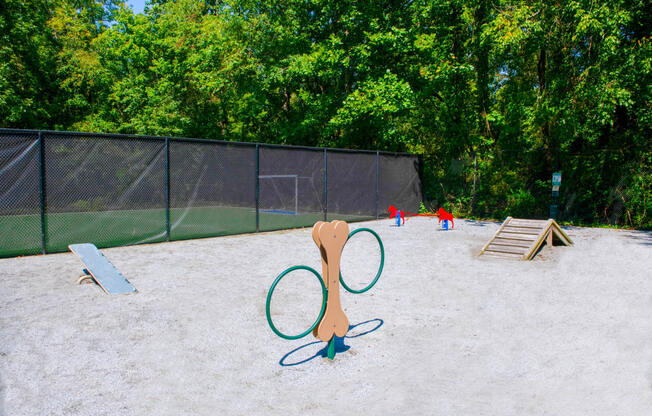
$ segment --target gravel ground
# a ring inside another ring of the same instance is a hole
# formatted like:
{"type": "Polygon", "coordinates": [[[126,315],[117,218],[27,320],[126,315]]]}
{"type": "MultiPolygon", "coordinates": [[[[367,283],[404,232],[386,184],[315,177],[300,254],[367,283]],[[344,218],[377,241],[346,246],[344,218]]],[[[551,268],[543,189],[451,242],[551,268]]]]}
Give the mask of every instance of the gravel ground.
{"type": "MultiPolygon", "coordinates": [[[[264,318],[267,291],[276,276],[287,267],[305,263],[321,272],[320,257],[307,229],[106,249],[101,250],[140,292],[132,295],[107,296],[95,285],[75,285],[82,266],[77,256],[69,253],[0,260],[0,415],[277,415],[300,414],[323,415],[365,413],[371,415],[423,414],[514,415],[651,415],[652,404],[652,233],[574,227],[567,230],[575,246],[546,248],[531,262],[479,258],[475,255],[498,228],[499,223],[458,220],[453,231],[441,231],[432,219],[415,218],[398,228],[389,220],[352,224],[350,228],[369,227],[381,234],[386,250],[385,270],[377,285],[359,296],[343,291],[341,300],[352,327],[333,361],[323,357],[325,344],[310,336],[289,342],[273,334],[264,318]]],[[[286,332],[302,332],[314,321],[321,301],[317,280],[306,272],[287,276],[274,294],[271,308],[277,326],[286,332]]],[[[363,232],[345,247],[342,263],[343,278],[358,289],[373,277],[379,260],[375,240],[363,232]]]]}

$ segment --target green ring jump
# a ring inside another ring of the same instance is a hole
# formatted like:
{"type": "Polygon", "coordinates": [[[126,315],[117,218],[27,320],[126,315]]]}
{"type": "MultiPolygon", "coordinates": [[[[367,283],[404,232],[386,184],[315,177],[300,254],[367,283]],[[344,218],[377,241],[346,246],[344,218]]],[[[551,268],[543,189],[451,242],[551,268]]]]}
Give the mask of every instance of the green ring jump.
{"type": "Polygon", "coordinates": [[[312,236],[321,253],[323,271],[322,275],[312,268],[304,265],[290,267],[277,276],[268,292],[266,302],[266,316],[269,326],[275,334],[284,339],[293,340],[301,338],[312,332],[319,339],[328,343],[328,358],[333,359],[335,355],[335,336],[344,337],[348,331],[349,327],[348,319],[341,308],[339,290],[339,283],[348,291],[357,294],[366,292],[376,284],[382,273],[385,255],[382,240],[376,232],[368,228],[360,228],[348,233],[348,224],[343,221],[324,222],[320,221],[313,226],[312,236]],[[287,275],[296,270],[305,270],[310,272],[318,278],[322,291],[322,305],[316,321],[305,331],[297,335],[291,335],[285,334],[278,330],[271,319],[270,305],[273,292],[280,281],[287,275]],[[371,283],[363,289],[355,290],[345,284],[340,269],[340,261],[342,250],[351,237],[360,232],[370,232],[376,239],[380,248],[380,264],[377,272],[371,283]]]}

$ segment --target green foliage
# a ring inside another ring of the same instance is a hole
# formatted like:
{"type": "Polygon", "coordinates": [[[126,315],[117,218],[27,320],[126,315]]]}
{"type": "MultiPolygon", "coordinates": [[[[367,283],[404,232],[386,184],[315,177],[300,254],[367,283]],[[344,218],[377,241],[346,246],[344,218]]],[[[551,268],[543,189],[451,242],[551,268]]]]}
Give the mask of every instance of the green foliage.
{"type": "Polygon", "coordinates": [[[51,90],[53,86],[56,90],[55,73],[56,38],[45,27],[51,12],[48,7],[48,2],[44,0],[27,3],[19,0],[4,0],[0,8],[0,125],[4,127],[44,127],[56,114],[56,92],[51,90]]]}
{"type": "Polygon", "coordinates": [[[427,207],[448,207],[460,215],[480,217],[548,216],[551,172],[564,172],[560,204],[562,218],[585,223],[610,223],[636,227],[651,227],[652,117],[652,12],[649,2],[640,0],[544,2],[540,0],[494,1],[482,0],[388,1],[320,0],[259,1],[151,0],[144,14],[135,15],[121,0],[5,0],[0,10],[0,126],[186,136],[232,140],[414,152],[424,155],[424,196],[427,207]]]}
{"type": "Polygon", "coordinates": [[[537,201],[533,194],[527,190],[521,189],[511,191],[508,195],[505,210],[515,217],[527,217],[531,216],[533,211],[536,211],[537,205],[537,201]]]}

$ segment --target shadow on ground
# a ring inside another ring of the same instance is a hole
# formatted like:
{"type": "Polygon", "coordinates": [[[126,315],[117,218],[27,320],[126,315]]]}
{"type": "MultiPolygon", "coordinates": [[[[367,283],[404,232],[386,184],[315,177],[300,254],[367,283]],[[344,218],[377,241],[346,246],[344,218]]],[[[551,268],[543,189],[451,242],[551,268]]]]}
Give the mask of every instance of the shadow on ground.
{"type": "Polygon", "coordinates": [[[486,221],[467,220],[466,220],[464,220],[464,223],[467,225],[473,226],[484,227],[488,225],[488,222],[486,221]]]}
{"type": "Polygon", "coordinates": [[[636,243],[649,246],[652,246],[652,232],[637,231],[633,231],[629,233],[628,232],[627,237],[633,239],[636,243]]]}
{"type": "Polygon", "coordinates": [[[0,416],[5,416],[4,405],[5,387],[2,381],[2,377],[0,375],[0,416]]]}
{"type": "MultiPolygon", "coordinates": [[[[318,357],[327,357],[328,342],[314,341],[296,348],[283,356],[279,362],[280,366],[294,366],[306,363],[318,357]],[[324,346],[313,355],[295,362],[289,363],[287,361],[289,357],[304,351],[301,351],[315,345],[322,345],[324,346]]],[[[335,353],[341,353],[350,349],[350,346],[343,343],[346,338],[350,339],[359,337],[375,331],[383,325],[384,321],[378,318],[368,320],[354,325],[350,325],[349,330],[344,337],[335,337],[335,353]],[[370,326],[370,328],[360,332],[351,332],[356,328],[370,326]]]]}

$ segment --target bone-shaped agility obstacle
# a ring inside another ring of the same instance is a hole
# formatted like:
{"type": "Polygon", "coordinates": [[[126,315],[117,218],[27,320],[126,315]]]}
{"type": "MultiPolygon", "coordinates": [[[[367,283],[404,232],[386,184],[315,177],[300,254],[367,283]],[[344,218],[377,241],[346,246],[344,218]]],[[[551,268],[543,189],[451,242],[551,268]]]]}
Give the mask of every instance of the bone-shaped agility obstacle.
{"type": "MultiPolygon", "coordinates": [[[[349,231],[348,226],[345,221],[334,221],[331,223],[316,223],[312,230],[318,227],[317,238],[315,242],[319,248],[325,252],[325,258],[322,256],[322,262],[326,261],[326,272],[322,277],[324,280],[329,294],[325,312],[323,317],[317,328],[317,338],[327,342],[331,340],[334,335],[341,337],[345,336],[349,328],[349,322],[341,307],[339,292],[339,278],[340,262],[342,250],[348,238],[349,231]]],[[[315,233],[312,234],[314,239],[315,233]]]]}
{"type": "Polygon", "coordinates": [[[340,282],[347,291],[354,293],[361,293],[365,292],[375,285],[381,275],[384,263],[384,249],[381,239],[373,230],[366,228],[359,228],[350,233],[346,222],[336,220],[329,223],[321,221],[314,224],[312,231],[312,238],[320,251],[322,262],[322,275],[308,266],[294,266],[282,272],[274,281],[268,293],[266,304],[266,315],[269,324],[274,333],[285,339],[298,339],[304,337],[312,331],[315,337],[328,343],[328,358],[333,359],[335,355],[335,336],[344,337],[349,330],[349,321],[342,309],[339,294],[340,282]],[[319,280],[322,290],[322,306],[317,319],[308,330],[298,335],[285,335],[277,329],[271,320],[270,301],[275,287],[286,274],[299,269],[312,272],[319,280]],[[344,283],[340,270],[340,260],[343,249],[348,240],[358,232],[369,232],[375,237],[379,244],[381,256],[378,272],[372,282],[366,287],[360,290],[351,289],[344,283]]]}

